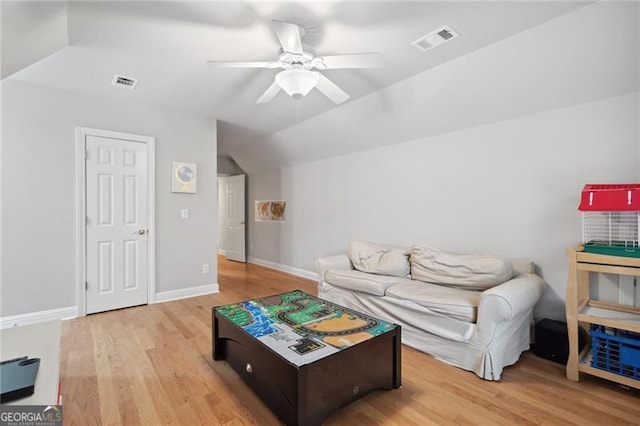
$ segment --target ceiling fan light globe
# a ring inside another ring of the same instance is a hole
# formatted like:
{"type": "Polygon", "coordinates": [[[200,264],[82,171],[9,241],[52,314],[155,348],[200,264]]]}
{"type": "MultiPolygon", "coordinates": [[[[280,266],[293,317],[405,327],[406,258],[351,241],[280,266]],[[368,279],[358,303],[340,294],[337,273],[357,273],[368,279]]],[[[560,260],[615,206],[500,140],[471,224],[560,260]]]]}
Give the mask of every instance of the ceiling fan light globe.
{"type": "Polygon", "coordinates": [[[291,69],[282,71],[276,75],[275,81],[287,94],[295,99],[299,99],[307,95],[312,88],[316,86],[319,80],[319,73],[315,71],[311,71],[303,69],[291,69]]]}

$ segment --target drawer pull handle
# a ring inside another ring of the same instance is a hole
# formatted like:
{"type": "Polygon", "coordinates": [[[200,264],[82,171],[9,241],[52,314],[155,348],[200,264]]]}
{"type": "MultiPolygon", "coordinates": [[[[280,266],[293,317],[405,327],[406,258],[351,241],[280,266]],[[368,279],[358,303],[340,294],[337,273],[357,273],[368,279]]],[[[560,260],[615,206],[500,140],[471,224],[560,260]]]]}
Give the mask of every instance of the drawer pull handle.
{"type": "Polygon", "coordinates": [[[252,373],[253,371],[252,367],[250,363],[247,363],[246,366],[246,370],[248,373],[252,373]]]}

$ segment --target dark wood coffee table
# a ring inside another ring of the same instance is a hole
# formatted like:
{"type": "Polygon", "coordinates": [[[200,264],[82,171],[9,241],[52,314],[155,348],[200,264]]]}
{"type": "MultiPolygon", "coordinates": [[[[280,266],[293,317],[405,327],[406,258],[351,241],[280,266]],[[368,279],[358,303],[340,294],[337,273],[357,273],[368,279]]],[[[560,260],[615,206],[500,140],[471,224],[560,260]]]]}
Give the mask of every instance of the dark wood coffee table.
{"type": "Polygon", "coordinates": [[[365,395],[375,389],[393,389],[401,386],[401,330],[398,326],[343,307],[296,290],[291,292],[219,307],[212,308],[213,356],[215,361],[225,360],[285,424],[292,425],[319,425],[335,410],[365,395]]]}

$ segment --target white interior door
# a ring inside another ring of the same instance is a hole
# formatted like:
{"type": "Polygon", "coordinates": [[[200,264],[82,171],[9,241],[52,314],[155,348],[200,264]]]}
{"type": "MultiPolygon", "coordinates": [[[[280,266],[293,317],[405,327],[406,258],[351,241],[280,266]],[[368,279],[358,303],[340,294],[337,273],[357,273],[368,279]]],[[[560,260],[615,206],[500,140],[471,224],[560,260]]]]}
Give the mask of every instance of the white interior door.
{"type": "Polygon", "coordinates": [[[226,225],[227,229],[226,236],[226,256],[228,259],[242,262],[246,262],[245,238],[245,175],[238,175],[225,178],[226,184],[226,225]]]}
{"type": "Polygon", "coordinates": [[[147,144],[139,142],[87,135],[86,140],[86,306],[87,314],[148,303],[148,264],[149,258],[147,196],[147,144]]]}
{"type": "Polygon", "coordinates": [[[226,177],[218,177],[218,228],[217,226],[218,234],[218,253],[221,254],[226,255],[226,235],[227,231],[226,220],[227,220],[226,216],[227,212],[226,205],[226,177]]]}

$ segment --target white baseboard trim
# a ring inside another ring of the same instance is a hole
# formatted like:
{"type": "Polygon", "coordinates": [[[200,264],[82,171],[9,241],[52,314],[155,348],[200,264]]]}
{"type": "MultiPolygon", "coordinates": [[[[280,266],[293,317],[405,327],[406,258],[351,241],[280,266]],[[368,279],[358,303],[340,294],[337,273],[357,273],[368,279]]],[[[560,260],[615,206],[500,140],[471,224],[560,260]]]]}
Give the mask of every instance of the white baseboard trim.
{"type": "Polygon", "coordinates": [[[54,320],[63,320],[75,318],[77,317],[77,309],[74,305],[73,307],[60,308],[23,314],[4,317],[0,318],[0,329],[32,324],[54,320]]]}
{"type": "MultiPolygon", "coordinates": [[[[10,316],[0,317],[0,329],[32,324],[54,320],[63,320],[77,318],[77,307],[72,307],[60,308],[10,316]]],[[[220,292],[218,283],[205,285],[170,291],[162,292],[156,294],[156,303],[159,303],[220,292]]]]}
{"type": "Polygon", "coordinates": [[[248,257],[247,261],[251,263],[284,272],[304,278],[315,281],[317,281],[317,274],[313,272],[285,265],[280,264],[273,262],[253,257],[248,257]]]}
{"type": "Polygon", "coordinates": [[[218,249],[218,254],[222,255],[226,255],[226,250],[224,249],[218,249]]]}
{"type": "Polygon", "coordinates": [[[219,293],[219,285],[217,282],[212,284],[202,285],[201,286],[191,287],[183,289],[160,292],[156,294],[156,299],[155,303],[160,303],[177,300],[199,296],[215,293],[219,293]]]}

